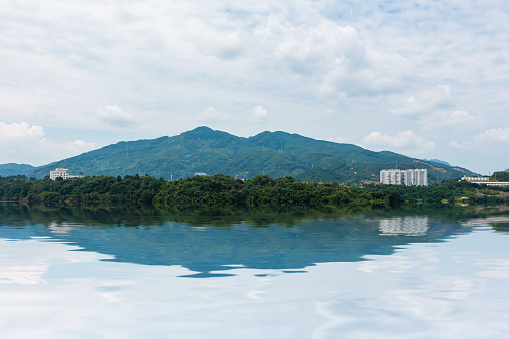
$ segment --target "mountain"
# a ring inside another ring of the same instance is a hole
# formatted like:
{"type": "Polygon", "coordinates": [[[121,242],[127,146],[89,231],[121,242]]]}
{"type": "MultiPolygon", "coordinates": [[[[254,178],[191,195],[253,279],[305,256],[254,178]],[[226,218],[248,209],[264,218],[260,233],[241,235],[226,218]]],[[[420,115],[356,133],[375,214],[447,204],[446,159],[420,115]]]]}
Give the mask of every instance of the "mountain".
{"type": "Polygon", "coordinates": [[[225,132],[213,130],[207,127],[199,127],[172,137],[161,137],[156,139],[121,142],[37,168],[29,175],[41,178],[57,167],[69,168],[74,175],[82,171],[85,176],[102,175],[121,175],[148,174],[152,176],[177,179],[194,175],[199,172],[209,174],[224,174],[246,178],[251,178],[259,174],[266,174],[272,177],[285,176],[289,175],[301,180],[314,181],[330,181],[347,182],[378,181],[379,171],[386,168],[427,168],[431,183],[436,179],[441,180],[474,174],[467,170],[415,159],[389,151],[373,152],[351,144],[341,144],[309,138],[300,135],[283,132],[264,132],[249,138],[238,137],[225,132]]]}
{"type": "Polygon", "coordinates": [[[448,166],[450,167],[454,167],[452,165],[445,161],[444,161],[437,159],[421,159],[424,161],[432,163],[435,163],[448,166]]]}
{"type": "Polygon", "coordinates": [[[34,171],[35,167],[32,166],[27,164],[21,164],[10,163],[6,164],[0,164],[0,176],[22,175],[26,175],[34,171]]]}

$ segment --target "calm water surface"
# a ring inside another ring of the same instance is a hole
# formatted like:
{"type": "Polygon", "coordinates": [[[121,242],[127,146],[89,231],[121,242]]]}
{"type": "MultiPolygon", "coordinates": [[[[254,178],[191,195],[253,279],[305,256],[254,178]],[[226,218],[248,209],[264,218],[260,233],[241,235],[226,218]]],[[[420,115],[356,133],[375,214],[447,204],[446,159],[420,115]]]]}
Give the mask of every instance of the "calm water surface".
{"type": "Polygon", "coordinates": [[[188,218],[122,211],[7,207],[0,208],[0,329],[2,338],[348,338],[503,338],[509,332],[509,215],[500,214],[495,217],[469,218],[409,213],[385,213],[353,214],[348,216],[303,218],[288,216],[209,218],[188,218]]]}

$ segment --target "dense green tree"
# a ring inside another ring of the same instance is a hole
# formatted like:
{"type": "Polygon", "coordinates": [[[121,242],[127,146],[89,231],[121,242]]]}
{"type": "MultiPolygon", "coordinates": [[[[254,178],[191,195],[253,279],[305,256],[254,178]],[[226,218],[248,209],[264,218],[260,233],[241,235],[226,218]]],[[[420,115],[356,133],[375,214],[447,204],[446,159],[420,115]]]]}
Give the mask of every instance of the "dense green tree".
{"type": "Polygon", "coordinates": [[[499,181],[509,181],[509,172],[505,171],[501,172],[494,172],[492,176],[491,177],[492,180],[499,181]]]}
{"type": "Polygon", "coordinates": [[[395,208],[405,204],[410,205],[421,204],[434,206],[453,205],[457,203],[475,205],[496,205],[509,203],[509,198],[505,192],[509,191],[509,187],[489,187],[455,179],[426,187],[418,186],[384,185],[374,184],[359,186],[348,186],[329,183],[303,182],[288,176],[273,179],[266,175],[259,175],[250,180],[240,180],[228,175],[198,176],[168,182],[162,178],[158,179],[151,176],[127,175],[123,177],[98,176],[67,180],[40,180],[28,179],[24,176],[8,177],[0,177],[0,201],[91,203],[155,205],[161,207],[168,207],[175,210],[198,209],[220,210],[254,208],[275,208],[282,209],[298,207],[309,208],[338,207],[378,207],[395,208]]]}

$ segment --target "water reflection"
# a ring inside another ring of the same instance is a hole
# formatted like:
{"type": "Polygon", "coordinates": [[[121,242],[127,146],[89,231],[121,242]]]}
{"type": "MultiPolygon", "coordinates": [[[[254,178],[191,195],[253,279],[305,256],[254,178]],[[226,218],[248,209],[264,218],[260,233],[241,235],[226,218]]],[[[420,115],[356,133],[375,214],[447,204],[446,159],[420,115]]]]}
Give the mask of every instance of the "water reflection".
{"type": "Polygon", "coordinates": [[[476,219],[470,220],[465,223],[465,226],[469,227],[474,226],[488,226],[492,227],[495,231],[509,233],[509,217],[498,216],[496,217],[492,217],[476,219]]]}
{"type": "Polygon", "coordinates": [[[392,218],[384,219],[380,221],[380,229],[383,235],[400,235],[417,236],[421,236],[425,235],[428,230],[429,217],[400,217],[398,218],[392,218]]]}
{"type": "Polygon", "coordinates": [[[303,269],[318,263],[363,261],[367,255],[389,255],[402,245],[418,242],[434,242],[469,230],[458,223],[448,223],[422,216],[412,216],[385,218],[361,214],[345,217],[322,216],[318,219],[293,215],[271,216],[235,216],[224,218],[187,218],[185,223],[181,217],[154,214],[132,213],[119,213],[103,210],[94,211],[86,210],[50,210],[30,209],[25,207],[21,214],[11,210],[2,214],[4,219],[0,228],[0,237],[12,239],[29,239],[35,237],[45,237],[79,247],[81,251],[90,251],[108,255],[107,261],[135,263],[145,265],[183,266],[196,273],[188,276],[199,277],[224,276],[221,271],[228,271],[229,276],[234,268],[293,270],[303,269]]]}
{"type": "Polygon", "coordinates": [[[53,222],[48,225],[48,228],[52,234],[64,235],[69,234],[69,233],[77,228],[82,228],[82,225],[69,223],[65,222],[59,223],[53,222]]]}
{"type": "Polygon", "coordinates": [[[51,210],[0,213],[0,327],[4,338],[139,338],[149,336],[159,338],[241,337],[248,338],[502,338],[509,330],[506,313],[509,296],[506,288],[509,277],[506,218],[479,218],[473,221],[406,214],[364,213],[341,217],[321,216],[306,218],[287,215],[280,219],[276,216],[212,218],[187,218],[159,214],[143,215],[136,211],[117,213],[110,210],[51,210]],[[186,279],[190,276],[208,279],[186,279]]]}

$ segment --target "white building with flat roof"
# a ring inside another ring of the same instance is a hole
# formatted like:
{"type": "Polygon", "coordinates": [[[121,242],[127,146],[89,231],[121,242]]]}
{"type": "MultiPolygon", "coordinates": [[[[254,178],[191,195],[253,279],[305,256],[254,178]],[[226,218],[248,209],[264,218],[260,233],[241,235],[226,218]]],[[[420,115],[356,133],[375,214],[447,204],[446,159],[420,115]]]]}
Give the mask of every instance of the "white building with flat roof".
{"type": "Polygon", "coordinates": [[[461,178],[461,180],[465,180],[472,183],[483,184],[489,186],[509,186],[509,182],[505,181],[494,181],[490,180],[490,177],[471,177],[465,176],[461,178]]]}
{"type": "Polygon", "coordinates": [[[51,180],[55,180],[56,178],[61,177],[65,180],[68,179],[78,178],[82,178],[83,177],[83,173],[80,172],[79,175],[71,175],[71,173],[69,169],[63,168],[57,168],[54,170],[50,171],[50,178],[51,180]]]}
{"type": "Polygon", "coordinates": [[[479,182],[490,181],[490,177],[470,177],[465,175],[460,179],[465,180],[466,180],[470,182],[479,182]]]}
{"type": "Polygon", "coordinates": [[[397,169],[388,169],[380,171],[380,183],[383,184],[395,185],[418,186],[428,186],[427,169],[409,169],[405,170],[397,169]]]}

